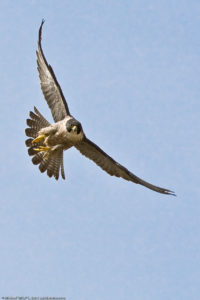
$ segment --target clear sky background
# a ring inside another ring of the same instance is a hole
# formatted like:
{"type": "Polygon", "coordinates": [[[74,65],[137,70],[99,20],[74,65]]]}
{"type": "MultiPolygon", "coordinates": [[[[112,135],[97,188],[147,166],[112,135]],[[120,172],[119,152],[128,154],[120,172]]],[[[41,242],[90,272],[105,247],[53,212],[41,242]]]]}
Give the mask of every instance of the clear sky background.
{"type": "Polygon", "coordinates": [[[35,296],[64,297],[68,300],[146,300],[153,299],[188,300],[199,299],[200,283],[200,138],[200,1],[168,0],[144,0],[44,1],[10,1],[0,0],[0,62],[1,94],[0,133],[1,144],[0,201],[0,296],[35,296]],[[64,153],[66,180],[55,181],[40,173],[37,167],[32,164],[24,143],[25,137],[26,118],[34,105],[52,122],[52,117],[42,94],[37,71],[35,50],[37,46],[38,31],[42,18],[46,20],[43,30],[43,47],[47,60],[52,66],[61,85],[72,115],[80,121],[88,137],[114,158],[138,176],[152,183],[176,191],[177,197],[165,196],[118,178],[111,177],[73,148],[64,153]]]}

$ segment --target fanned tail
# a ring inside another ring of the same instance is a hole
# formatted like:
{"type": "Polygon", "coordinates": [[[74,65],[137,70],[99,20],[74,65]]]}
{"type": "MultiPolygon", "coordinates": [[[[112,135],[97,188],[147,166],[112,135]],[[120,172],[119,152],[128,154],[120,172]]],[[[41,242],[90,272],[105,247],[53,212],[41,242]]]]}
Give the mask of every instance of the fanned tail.
{"type": "Polygon", "coordinates": [[[33,156],[32,160],[33,164],[38,165],[39,163],[39,168],[42,173],[46,171],[47,171],[47,175],[50,177],[54,176],[56,180],[58,180],[60,171],[63,179],[65,179],[63,160],[63,149],[58,149],[54,151],[44,152],[37,152],[33,149],[40,147],[38,146],[45,146],[42,141],[32,144],[33,139],[35,139],[38,135],[39,130],[43,129],[42,128],[50,126],[50,124],[42,115],[37,109],[38,108],[34,107],[34,112],[30,111],[30,119],[27,119],[27,125],[29,126],[25,131],[26,135],[30,138],[25,141],[25,143],[28,148],[28,155],[33,156]]]}

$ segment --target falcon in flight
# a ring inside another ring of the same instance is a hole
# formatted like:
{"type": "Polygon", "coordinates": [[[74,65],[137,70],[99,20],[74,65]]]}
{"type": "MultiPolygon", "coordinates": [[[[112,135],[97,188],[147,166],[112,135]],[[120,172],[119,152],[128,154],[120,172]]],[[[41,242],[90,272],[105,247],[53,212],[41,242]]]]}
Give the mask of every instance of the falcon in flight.
{"type": "Polygon", "coordinates": [[[39,74],[41,84],[41,88],[47,103],[51,111],[55,123],[51,124],[43,117],[36,107],[34,107],[34,112],[30,111],[30,117],[27,121],[28,128],[26,128],[25,133],[29,137],[26,141],[26,145],[28,148],[28,155],[33,156],[32,160],[33,164],[38,165],[40,170],[42,173],[46,171],[48,176],[50,177],[54,176],[56,180],[58,180],[60,172],[63,179],[65,178],[63,159],[63,151],[68,149],[74,147],[82,154],[96,163],[102,169],[112,176],[121,177],[126,180],[142,185],[150,189],[163,194],[172,195],[176,195],[172,191],[151,184],[139,178],[104,152],[101,148],[87,138],[83,130],[81,123],[74,118],[70,113],[66,100],[52,68],[48,63],[44,55],[41,44],[42,36],[42,28],[45,20],[43,20],[39,29],[37,57],[37,67],[39,74]]]}

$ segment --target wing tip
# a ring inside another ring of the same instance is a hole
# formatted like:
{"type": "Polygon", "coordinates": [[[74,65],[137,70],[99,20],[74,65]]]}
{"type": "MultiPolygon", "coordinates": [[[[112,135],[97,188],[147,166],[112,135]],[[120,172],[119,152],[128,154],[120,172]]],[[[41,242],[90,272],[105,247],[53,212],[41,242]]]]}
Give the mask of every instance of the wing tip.
{"type": "Polygon", "coordinates": [[[40,29],[41,31],[44,23],[45,23],[45,19],[43,17],[42,19],[40,27],[40,29]]]}
{"type": "Polygon", "coordinates": [[[176,196],[175,197],[177,196],[174,191],[169,190],[165,190],[165,193],[164,194],[172,196],[176,196]]]}
{"type": "Polygon", "coordinates": [[[41,42],[42,38],[42,28],[45,21],[45,20],[43,17],[39,30],[39,44],[41,42]]]}
{"type": "Polygon", "coordinates": [[[174,196],[176,197],[177,196],[174,191],[173,191],[163,188],[155,186],[154,185],[152,189],[152,185],[151,187],[149,186],[145,186],[151,189],[152,190],[165,195],[174,196]]]}

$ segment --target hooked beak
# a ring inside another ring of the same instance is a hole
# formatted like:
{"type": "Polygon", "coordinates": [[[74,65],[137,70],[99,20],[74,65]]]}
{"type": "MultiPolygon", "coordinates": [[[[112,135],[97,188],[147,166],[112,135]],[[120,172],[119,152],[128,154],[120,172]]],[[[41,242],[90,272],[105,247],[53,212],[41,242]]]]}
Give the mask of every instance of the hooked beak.
{"type": "Polygon", "coordinates": [[[72,131],[77,133],[78,128],[75,124],[73,127],[72,125],[72,131]]]}

